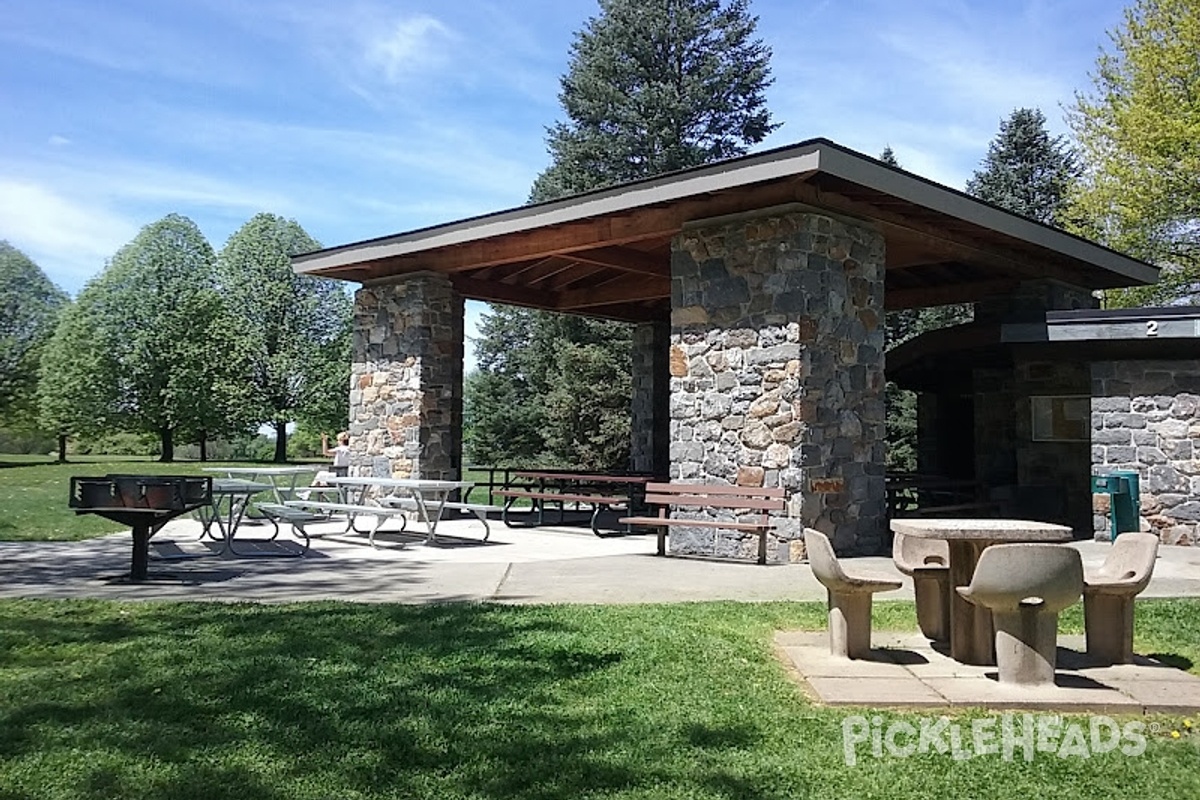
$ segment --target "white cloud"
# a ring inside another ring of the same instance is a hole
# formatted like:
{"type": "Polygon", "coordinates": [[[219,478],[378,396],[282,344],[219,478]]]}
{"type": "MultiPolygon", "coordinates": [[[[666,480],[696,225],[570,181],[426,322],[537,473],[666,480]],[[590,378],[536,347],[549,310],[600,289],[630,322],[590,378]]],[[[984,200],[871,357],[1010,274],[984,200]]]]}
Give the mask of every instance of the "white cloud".
{"type": "Polygon", "coordinates": [[[40,184],[0,179],[0,235],[25,252],[57,283],[71,289],[99,272],[105,262],[120,247],[136,235],[138,225],[116,213],[65,197],[40,184]]]}
{"type": "Polygon", "coordinates": [[[422,14],[393,21],[381,31],[363,31],[367,35],[364,52],[367,64],[380,71],[389,83],[399,83],[414,73],[444,61],[444,49],[438,45],[447,44],[452,35],[450,29],[435,18],[422,14]]]}
{"type": "Polygon", "coordinates": [[[71,140],[63,136],[55,134],[49,137],[47,141],[51,146],[58,147],[63,147],[71,144],[71,140]]]}

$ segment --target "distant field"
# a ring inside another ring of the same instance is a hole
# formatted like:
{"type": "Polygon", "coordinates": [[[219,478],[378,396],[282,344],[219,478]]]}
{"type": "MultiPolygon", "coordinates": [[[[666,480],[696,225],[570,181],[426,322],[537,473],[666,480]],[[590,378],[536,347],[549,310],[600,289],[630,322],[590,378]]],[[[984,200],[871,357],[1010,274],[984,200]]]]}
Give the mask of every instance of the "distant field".
{"type": "Polygon", "coordinates": [[[201,475],[203,467],[228,466],[230,462],[179,462],[163,464],[146,457],[119,456],[73,456],[68,464],[57,464],[44,457],[40,460],[19,460],[30,457],[1,454],[0,462],[0,541],[75,541],[127,529],[120,525],[91,514],[77,515],[68,508],[69,478],[73,476],[100,476],[111,473],[134,472],[155,475],[201,475]]]}
{"type": "MultiPolygon", "coordinates": [[[[164,465],[150,457],[124,456],[72,456],[68,464],[59,464],[46,455],[0,454],[0,541],[77,541],[126,529],[117,524],[91,514],[77,515],[68,508],[69,478],[73,476],[99,476],[111,473],[135,472],[156,475],[201,475],[204,467],[231,466],[265,466],[246,462],[180,461],[164,465]]],[[[488,471],[472,471],[464,475],[464,479],[482,483],[488,480],[488,471]]],[[[472,502],[487,502],[486,488],[480,486],[471,496],[472,502]]],[[[304,460],[297,463],[326,463],[325,458],[312,462],[304,460]]],[[[502,473],[496,473],[495,480],[503,482],[502,473]]]]}

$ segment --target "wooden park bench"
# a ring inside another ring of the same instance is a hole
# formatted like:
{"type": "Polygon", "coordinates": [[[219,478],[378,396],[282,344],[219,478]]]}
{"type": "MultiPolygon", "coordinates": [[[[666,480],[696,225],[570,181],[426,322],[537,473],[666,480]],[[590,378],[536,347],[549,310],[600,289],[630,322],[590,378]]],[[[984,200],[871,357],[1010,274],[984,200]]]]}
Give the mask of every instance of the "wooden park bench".
{"type": "Polygon", "coordinates": [[[712,517],[718,515],[732,516],[736,510],[763,512],[784,510],[786,503],[786,490],[782,488],[771,488],[702,484],[662,483],[648,483],[646,487],[646,503],[659,506],[658,516],[636,516],[621,518],[620,522],[633,526],[656,527],[658,538],[657,555],[666,556],[666,537],[671,527],[703,527],[756,533],[759,538],[757,562],[765,565],[767,550],[767,535],[772,526],[772,519],[765,513],[738,516],[730,519],[712,517]],[[670,516],[672,508],[699,509],[716,513],[701,519],[670,516]]]}

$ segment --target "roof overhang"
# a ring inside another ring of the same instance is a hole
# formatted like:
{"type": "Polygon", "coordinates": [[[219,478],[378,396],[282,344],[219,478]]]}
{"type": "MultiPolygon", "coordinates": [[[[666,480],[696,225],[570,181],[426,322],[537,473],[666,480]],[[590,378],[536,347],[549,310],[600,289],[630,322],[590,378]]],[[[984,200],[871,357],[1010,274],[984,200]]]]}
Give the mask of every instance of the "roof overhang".
{"type": "Polygon", "coordinates": [[[973,375],[977,369],[1011,368],[1018,359],[1083,363],[1125,360],[1169,361],[1182,359],[1196,360],[1200,351],[1200,308],[1190,306],[1103,310],[1047,311],[1044,320],[1002,323],[973,322],[931,331],[904,342],[887,353],[886,375],[904,389],[961,394],[973,392],[973,375]]]}
{"type": "Polygon", "coordinates": [[[887,305],[896,308],[974,301],[1010,292],[1022,279],[1051,278],[1094,290],[1154,282],[1158,269],[1081,238],[1022,217],[819,138],[791,146],[552,201],[297,256],[292,261],[298,273],[368,283],[431,270],[447,274],[465,297],[631,320],[664,319],[670,307],[670,240],[691,222],[800,204],[861,219],[878,227],[887,240],[887,305]]]}

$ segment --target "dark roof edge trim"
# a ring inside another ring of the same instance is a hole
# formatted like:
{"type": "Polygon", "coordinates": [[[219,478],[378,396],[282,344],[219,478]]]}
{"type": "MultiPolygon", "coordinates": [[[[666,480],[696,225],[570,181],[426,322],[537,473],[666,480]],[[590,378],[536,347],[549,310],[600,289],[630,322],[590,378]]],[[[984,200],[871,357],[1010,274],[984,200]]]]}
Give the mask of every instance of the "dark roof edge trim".
{"type": "Polygon", "coordinates": [[[821,171],[939,212],[1063,254],[1073,258],[1100,266],[1139,283],[1155,283],[1160,275],[1158,268],[1068,232],[1034,221],[925,178],[877,163],[831,142],[829,153],[822,152],[821,171]]]}
{"type": "Polygon", "coordinates": [[[818,170],[822,140],[811,141],[739,158],[533,205],[525,206],[367,241],[322,250],[291,257],[297,272],[307,272],[356,263],[365,260],[391,257],[559,224],[572,222],[764,181],[808,175],[818,170]]]}

